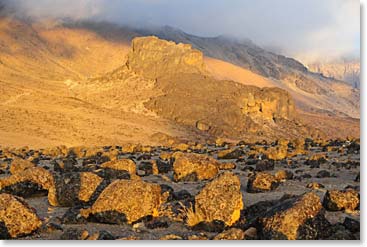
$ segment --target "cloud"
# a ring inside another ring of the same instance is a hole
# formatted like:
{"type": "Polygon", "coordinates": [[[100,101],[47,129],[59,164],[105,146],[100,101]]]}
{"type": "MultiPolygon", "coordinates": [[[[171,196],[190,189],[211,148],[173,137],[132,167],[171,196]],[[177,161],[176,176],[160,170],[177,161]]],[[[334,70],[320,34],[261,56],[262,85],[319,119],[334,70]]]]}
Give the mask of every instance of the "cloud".
{"type": "Polygon", "coordinates": [[[356,0],[256,0],[123,0],[6,0],[5,2],[15,8],[17,13],[23,16],[30,16],[36,18],[63,18],[104,20],[137,27],[170,25],[181,29],[189,33],[202,36],[215,36],[224,34],[238,38],[249,38],[259,45],[272,48],[286,55],[295,57],[305,62],[328,58],[332,59],[343,56],[359,56],[360,48],[360,2],[356,0]]]}

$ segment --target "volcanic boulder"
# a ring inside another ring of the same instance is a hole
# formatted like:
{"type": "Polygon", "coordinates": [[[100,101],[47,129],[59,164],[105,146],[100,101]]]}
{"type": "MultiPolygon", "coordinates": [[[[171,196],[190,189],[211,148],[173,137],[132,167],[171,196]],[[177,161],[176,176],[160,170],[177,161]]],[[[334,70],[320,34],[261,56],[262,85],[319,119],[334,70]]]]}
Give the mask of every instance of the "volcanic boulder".
{"type": "Polygon", "coordinates": [[[348,189],[344,191],[333,190],[327,191],[323,201],[323,204],[326,209],[332,211],[339,211],[344,210],[348,212],[355,210],[358,206],[360,202],[359,196],[358,192],[352,189],[348,189]]]}
{"type": "Polygon", "coordinates": [[[321,239],[325,237],[320,235],[325,234],[330,227],[330,223],[323,217],[322,205],[319,196],[312,192],[305,194],[280,201],[278,204],[267,210],[265,214],[258,220],[259,225],[258,227],[260,231],[259,234],[261,239],[282,239],[286,240],[307,239],[321,239]]]}
{"type": "Polygon", "coordinates": [[[137,180],[117,180],[110,184],[100,195],[90,209],[81,209],[81,214],[83,217],[93,219],[99,222],[108,223],[120,224],[126,221],[132,223],[144,217],[149,216],[158,217],[158,209],[160,205],[166,199],[161,194],[161,187],[157,184],[153,184],[137,180]]]}
{"type": "Polygon", "coordinates": [[[242,194],[240,189],[241,185],[239,178],[235,175],[231,173],[227,172],[221,175],[206,185],[199,193],[195,198],[195,214],[200,216],[201,220],[207,222],[211,222],[217,220],[224,222],[226,225],[230,226],[234,224],[240,217],[240,212],[243,207],[242,194]]]}
{"type": "Polygon", "coordinates": [[[251,193],[253,193],[264,192],[273,190],[279,186],[279,182],[277,178],[269,173],[261,172],[253,175],[249,178],[247,186],[247,191],[251,193]]]}
{"type": "Polygon", "coordinates": [[[7,193],[19,196],[26,197],[30,197],[36,194],[41,193],[41,194],[46,193],[53,187],[54,183],[53,177],[51,173],[45,169],[40,167],[36,167],[32,168],[29,168],[21,172],[15,174],[8,177],[2,178],[0,180],[0,193],[7,193]]]}
{"type": "Polygon", "coordinates": [[[15,238],[28,235],[35,231],[43,224],[32,208],[30,208],[24,200],[18,197],[13,196],[8,194],[0,194],[0,239],[15,238]]]}
{"type": "Polygon", "coordinates": [[[174,154],[175,160],[173,165],[174,175],[174,179],[176,182],[181,181],[187,181],[206,180],[214,178],[219,172],[218,165],[219,167],[219,162],[213,158],[205,155],[194,154],[188,153],[189,154],[179,153],[174,154]]]}
{"type": "Polygon", "coordinates": [[[14,158],[10,166],[10,173],[14,175],[14,174],[22,172],[27,169],[32,168],[36,166],[35,164],[27,160],[26,160],[19,158],[14,158]]]}

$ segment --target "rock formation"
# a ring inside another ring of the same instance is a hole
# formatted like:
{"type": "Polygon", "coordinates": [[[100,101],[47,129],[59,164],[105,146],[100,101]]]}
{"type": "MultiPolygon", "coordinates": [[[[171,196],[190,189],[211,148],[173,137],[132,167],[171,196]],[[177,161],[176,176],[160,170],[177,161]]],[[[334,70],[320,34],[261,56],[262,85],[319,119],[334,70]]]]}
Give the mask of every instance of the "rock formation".
{"type": "Polygon", "coordinates": [[[203,189],[195,198],[195,213],[201,216],[202,221],[211,222],[215,220],[223,221],[226,225],[230,226],[234,224],[240,217],[240,212],[243,207],[242,194],[240,188],[241,184],[239,178],[235,175],[228,172],[221,175],[206,185],[203,189]]]}
{"type": "Polygon", "coordinates": [[[4,239],[15,238],[23,236],[30,234],[39,228],[42,224],[42,222],[39,218],[23,199],[7,194],[0,194],[0,239],[4,239]]]}
{"type": "Polygon", "coordinates": [[[98,198],[96,202],[89,209],[81,210],[81,214],[86,218],[91,217],[100,222],[117,224],[125,222],[132,223],[146,216],[151,216],[155,217],[158,216],[158,210],[160,205],[164,200],[161,194],[161,189],[159,185],[136,180],[116,180],[105,189],[98,198]]]}
{"type": "Polygon", "coordinates": [[[179,181],[187,181],[206,180],[214,178],[218,174],[219,170],[218,165],[219,167],[219,162],[211,157],[204,155],[196,154],[192,154],[176,153],[174,154],[175,160],[173,166],[174,176],[174,180],[178,182],[179,181]]]}
{"type": "MultiPolygon", "coordinates": [[[[156,80],[156,86],[163,94],[152,98],[144,105],[161,116],[182,125],[208,132],[213,135],[221,135],[229,137],[241,135],[250,132],[259,132],[266,125],[274,128],[276,124],[280,124],[285,122],[289,125],[296,116],[294,103],[290,95],[282,89],[276,88],[267,88],[261,89],[256,87],[243,85],[229,81],[219,81],[212,78],[205,70],[202,53],[191,48],[191,46],[170,42],[153,37],[134,38],[132,50],[129,54],[126,65],[129,70],[147,79],[156,80]]],[[[306,131],[294,126],[296,132],[306,131]]],[[[280,133],[274,131],[272,135],[280,133]]]]}

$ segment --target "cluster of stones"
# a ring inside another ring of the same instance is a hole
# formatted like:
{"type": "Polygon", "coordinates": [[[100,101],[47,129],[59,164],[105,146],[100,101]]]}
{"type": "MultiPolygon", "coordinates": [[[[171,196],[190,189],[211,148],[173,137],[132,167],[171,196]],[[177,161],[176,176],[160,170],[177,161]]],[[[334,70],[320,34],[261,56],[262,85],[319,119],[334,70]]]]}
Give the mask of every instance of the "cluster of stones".
{"type": "MultiPolygon", "coordinates": [[[[75,148],[58,147],[46,150],[12,149],[3,149],[0,154],[1,169],[0,186],[0,239],[15,239],[52,229],[63,230],[61,226],[54,226],[38,216],[36,210],[27,204],[26,200],[32,197],[47,196],[49,207],[69,207],[61,221],[65,224],[87,224],[91,222],[110,224],[129,225],[133,228],[167,228],[171,222],[180,222],[193,231],[193,235],[181,236],[172,234],[160,237],[160,239],[203,239],[228,240],[251,239],[354,239],[359,233],[359,222],[350,217],[346,218],[343,224],[332,224],[325,218],[325,211],[341,211],[352,214],[359,210],[360,196],[357,188],[347,188],[343,190],[323,190],[324,186],[316,182],[307,183],[308,192],[298,195],[287,195],[277,200],[260,202],[247,207],[243,203],[247,193],[269,193],[290,180],[302,179],[286,160],[299,155],[307,157],[303,165],[311,167],[318,167],[329,159],[324,153],[310,155],[312,147],[329,150],[331,146],[338,152],[353,153],[359,152],[359,142],[332,142],[322,143],[311,140],[299,140],[291,141],[279,140],[272,144],[260,143],[251,146],[243,142],[232,146],[222,141],[212,144],[201,145],[185,143],[173,144],[170,148],[135,145],[127,145],[120,147],[87,148],[83,147],[75,148]],[[176,191],[169,185],[145,181],[145,177],[158,176],[172,184],[184,186],[188,183],[204,184],[195,196],[185,190],[176,191]],[[238,167],[248,175],[246,186],[241,181],[241,175],[234,171],[238,167]],[[288,168],[273,172],[274,167],[281,163],[288,168]],[[343,235],[339,230],[344,228],[343,235]]],[[[114,239],[118,238],[105,231],[94,233],[67,229],[63,233],[60,239],[114,239]]],[[[136,235],[120,239],[140,239],[136,235]]]]}

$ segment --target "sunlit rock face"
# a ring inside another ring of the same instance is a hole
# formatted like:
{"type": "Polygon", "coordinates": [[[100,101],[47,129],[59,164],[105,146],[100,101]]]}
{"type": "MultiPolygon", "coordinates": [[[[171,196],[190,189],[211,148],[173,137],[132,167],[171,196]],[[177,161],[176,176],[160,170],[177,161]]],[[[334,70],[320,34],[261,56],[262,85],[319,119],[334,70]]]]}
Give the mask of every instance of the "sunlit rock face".
{"type": "Polygon", "coordinates": [[[135,38],[132,42],[132,48],[128,56],[127,66],[132,70],[139,74],[140,74],[149,79],[156,79],[168,74],[185,73],[206,73],[202,52],[194,49],[188,44],[178,44],[168,41],[159,39],[153,36],[149,37],[135,38]]]}

